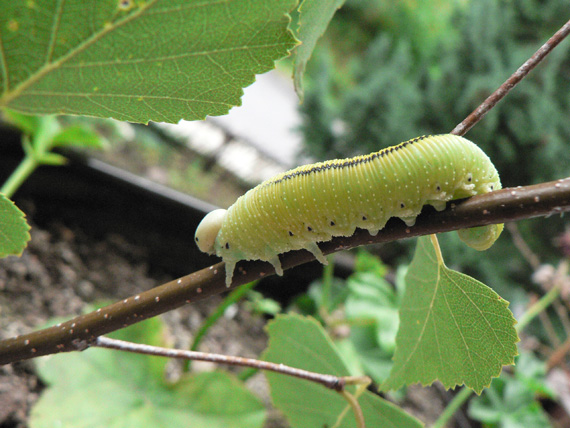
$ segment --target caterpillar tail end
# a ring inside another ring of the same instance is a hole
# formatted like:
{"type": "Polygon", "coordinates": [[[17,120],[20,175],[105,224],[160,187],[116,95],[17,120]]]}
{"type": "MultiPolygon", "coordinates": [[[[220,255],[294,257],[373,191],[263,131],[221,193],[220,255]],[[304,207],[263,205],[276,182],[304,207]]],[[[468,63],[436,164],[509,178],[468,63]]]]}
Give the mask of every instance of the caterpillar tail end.
{"type": "Polygon", "coordinates": [[[461,229],[457,231],[459,237],[466,245],[479,251],[484,251],[491,247],[500,235],[504,227],[503,223],[465,229],[461,229]]]}

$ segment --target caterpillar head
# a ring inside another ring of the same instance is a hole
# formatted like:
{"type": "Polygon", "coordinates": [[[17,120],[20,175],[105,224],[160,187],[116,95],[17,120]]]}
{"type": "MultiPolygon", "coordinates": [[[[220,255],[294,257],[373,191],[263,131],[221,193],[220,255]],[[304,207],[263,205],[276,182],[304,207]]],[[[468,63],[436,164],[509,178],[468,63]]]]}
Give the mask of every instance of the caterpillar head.
{"type": "Polygon", "coordinates": [[[223,209],[219,209],[212,211],[205,216],[198,226],[195,235],[195,241],[199,249],[203,252],[210,254],[214,254],[215,252],[214,247],[215,241],[226,215],[227,210],[223,209]]]}

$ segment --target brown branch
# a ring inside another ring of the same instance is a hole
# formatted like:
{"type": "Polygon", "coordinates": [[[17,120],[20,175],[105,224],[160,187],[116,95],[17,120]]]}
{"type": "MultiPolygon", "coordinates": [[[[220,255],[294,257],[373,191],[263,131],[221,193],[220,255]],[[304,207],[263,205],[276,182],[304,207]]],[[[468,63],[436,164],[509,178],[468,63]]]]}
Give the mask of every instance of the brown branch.
{"type": "Polygon", "coordinates": [[[502,99],[537,65],[570,33],[570,20],[543,45],[538,49],[532,57],[528,60],[514,73],[478,107],[465,119],[452,130],[451,134],[462,136],[478,122],[490,110],[502,99]]]}
{"type": "MultiPolygon", "coordinates": [[[[44,355],[85,349],[100,336],[198,300],[226,291],[224,283],[225,270],[223,262],[212,266],[88,314],[50,328],[6,340],[0,341],[0,365],[44,355]]],[[[507,189],[474,197],[462,203],[451,203],[445,211],[425,213],[418,216],[416,225],[410,228],[397,219],[392,219],[377,236],[371,237],[366,230],[358,230],[352,237],[339,237],[320,245],[324,255],[352,247],[477,226],[548,215],[570,211],[570,178],[523,188],[507,189]]],[[[570,33],[570,20],[479,107],[451,132],[456,135],[463,135],[538,64],[558,43],[570,33]]],[[[231,288],[264,276],[274,274],[273,266],[259,261],[240,263],[235,272],[231,288]]],[[[281,256],[282,266],[286,269],[314,260],[313,256],[305,251],[294,251],[281,256]]]]}
{"type": "Polygon", "coordinates": [[[96,339],[92,345],[93,346],[130,352],[149,355],[189,360],[213,362],[214,363],[253,368],[270,371],[299,378],[320,384],[330,389],[340,392],[344,390],[346,385],[365,384],[370,383],[370,378],[365,376],[361,377],[347,376],[340,377],[328,374],[323,374],[309,371],[271,362],[235,356],[230,356],[219,354],[167,348],[129,342],[101,336],[96,339]]]}
{"type": "MultiPolygon", "coordinates": [[[[100,336],[143,320],[228,290],[225,286],[225,271],[223,262],[183,277],[93,312],[52,327],[0,342],[0,365],[48,354],[86,349],[100,336]]],[[[401,220],[394,218],[373,238],[366,230],[358,229],[352,237],[337,237],[328,242],[319,244],[323,253],[328,254],[363,245],[378,243],[488,224],[505,222],[562,213],[570,210],[570,178],[531,186],[506,189],[473,197],[467,200],[450,202],[446,210],[438,212],[427,206],[417,218],[415,226],[407,227],[401,220]]],[[[274,274],[274,268],[268,263],[259,261],[239,262],[234,275],[234,280],[230,289],[250,281],[274,274]]],[[[282,266],[286,269],[314,260],[313,254],[301,249],[281,255],[282,266]]]]}

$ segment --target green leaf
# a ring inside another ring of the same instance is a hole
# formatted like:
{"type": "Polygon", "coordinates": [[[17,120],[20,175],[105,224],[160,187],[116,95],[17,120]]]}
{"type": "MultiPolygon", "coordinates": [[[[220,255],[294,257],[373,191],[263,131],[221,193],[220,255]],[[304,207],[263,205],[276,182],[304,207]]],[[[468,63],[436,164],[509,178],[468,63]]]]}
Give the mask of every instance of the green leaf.
{"type": "Polygon", "coordinates": [[[101,149],[105,147],[107,144],[106,140],[95,131],[89,128],[85,125],[72,125],[65,128],[55,135],[52,141],[53,147],[80,147],[101,149]]]}
{"type": "Polygon", "coordinates": [[[377,382],[381,382],[386,379],[392,366],[392,358],[395,347],[395,341],[399,323],[398,314],[400,300],[396,294],[394,288],[381,277],[374,273],[366,272],[360,272],[351,276],[347,282],[349,293],[345,306],[347,320],[351,321],[351,331],[350,338],[362,359],[362,364],[366,371],[377,382]]]}
{"type": "Polygon", "coordinates": [[[377,257],[371,255],[365,251],[360,251],[357,256],[355,264],[355,273],[348,278],[346,288],[349,292],[345,304],[346,317],[351,326],[350,339],[360,358],[360,362],[365,371],[375,382],[380,383],[386,380],[393,365],[392,358],[395,348],[395,341],[399,323],[398,312],[404,291],[402,273],[403,269],[399,269],[396,278],[396,287],[394,287],[383,278],[387,274],[387,269],[377,257]]]}
{"type": "MultiPolygon", "coordinates": [[[[264,355],[265,360],[283,364],[311,371],[339,376],[348,375],[348,370],[332,342],[323,329],[314,319],[291,315],[281,315],[268,324],[269,345],[264,355]]],[[[347,407],[347,403],[340,394],[315,383],[267,371],[266,375],[270,384],[273,402],[285,415],[295,428],[310,428],[327,426],[340,428],[357,427],[352,411],[347,412],[339,425],[335,425],[342,411],[347,407]]],[[[393,428],[415,428],[423,426],[419,421],[396,406],[366,390],[359,400],[367,426],[393,428]]]]}
{"type": "Polygon", "coordinates": [[[287,27],[290,19],[287,14],[296,4],[296,0],[275,0],[270,4],[265,0],[240,0],[191,2],[184,0],[102,0],[95,2],[71,0],[62,3],[45,0],[2,2],[0,9],[0,39],[2,43],[0,62],[0,105],[31,114],[74,114],[108,117],[136,122],[160,121],[167,122],[202,119],[207,115],[221,115],[240,103],[242,88],[253,83],[256,74],[274,69],[274,61],[287,55],[296,42],[287,27]]]}
{"type": "Polygon", "coordinates": [[[500,373],[503,365],[513,364],[517,349],[518,336],[514,327],[516,322],[508,308],[508,303],[487,286],[463,274],[450,270],[437,259],[436,252],[429,237],[423,237],[418,240],[416,252],[406,278],[406,289],[400,312],[400,328],[397,335],[393,369],[388,380],[382,385],[382,389],[396,389],[403,385],[420,382],[425,386],[438,379],[447,389],[463,383],[479,393],[500,373]]]}
{"type": "Polygon", "coordinates": [[[2,194],[0,194],[0,257],[5,257],[9,255],[20,255],[27,245],[30,238],[29,232],[30,228],[25,219],[25,214],[20,210],[16,206],[13,202],[2,194]]]}
{"type": "Polygon", "coordinates": [[[547,415],[535,398],[533,390],[519,378],[520,369],[517,364],[515,377],[503,373],[500,378],[494,379],[489,389],[485,390],[482,395],[471,400],[468,411],[471,418],[493,427],[510,428],[545,428],[551,426],[547,415]]]}
{"type": "Polygon", "coordinates": [[[345,0],[304,0],[299,9],[299,27],[296,35],[302,44],[298,46],[295,55],[294,78],[294,83],[295,89],[301,100],[303,100],[303,88],[302,81],[306,65],[311,56],[317,41],[324,33],[335,12],[344,4],[345,0]]]}
{"type": "Polygon", "coordinates": [[[9,109],[4,109],[2,113],[7,120],[9,122],[20,129],[24,133],[28,135],[32,135],[36,133],[40,125],[40,117],[32,115],[23,114],[9,109]]]}
{"type": "MultiPolygon", "coordinates": [[[[64,427],[75,428],[105,427],[110,428],[146,427],[237,428],[262,427],[265,414],[263,406],[245,387],[229,374],[216,372],[187,375],[174,384],[167,383],[163,377],[167,359],[110,350],[93,348],[81,353],[58,354],[40,359],[37,364],[38,374],[48,386],[31,412],[30,428],[64,427]]],[[[164,345],[163,325],[157,317],[112,334],[117,338],[156,345],[164,345]]]]}

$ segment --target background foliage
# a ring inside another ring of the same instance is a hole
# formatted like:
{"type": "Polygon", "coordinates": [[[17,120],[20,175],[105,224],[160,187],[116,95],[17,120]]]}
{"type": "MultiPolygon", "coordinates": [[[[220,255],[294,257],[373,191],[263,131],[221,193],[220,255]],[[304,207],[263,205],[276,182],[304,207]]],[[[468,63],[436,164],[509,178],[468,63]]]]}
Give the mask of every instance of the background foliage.
{"type": "MultiPolygon", "coordinates": [[[[561,26],[567,17],[567,8],[559,1],[526,0],[518,2],[487,0],[465,2],[453,0],[432,1],[391,2],[383,0],[351,0],[338,12],[308,68],[302,130],[306,142],[305,153],[320,160],[372,152],[419,135],[449,132],[475,108],[561,26]]],[[[570,124],[568,117],[570,102],[566,89],[570,84],[570,44],[560,45],[546,61],[466,135],[488,154],[499,171],[505,187],[531,184],[568,176],[570,124]]],[[[441,241],[449,266],[460,266],[494,287],[507,299],[516,300],[521,278],[528,278],[529,270],[520,262],[508,238],[504,237],[489,251],[482,255],[464,248],[455,238],[444,236],[441,241]]],[[[550,219],[549,223],[528,221],[519,223],[524,237],[535,250],[553,259],[560,256],[552,246],[552,238],[562,231],[562,221],[550,219]]]]}

